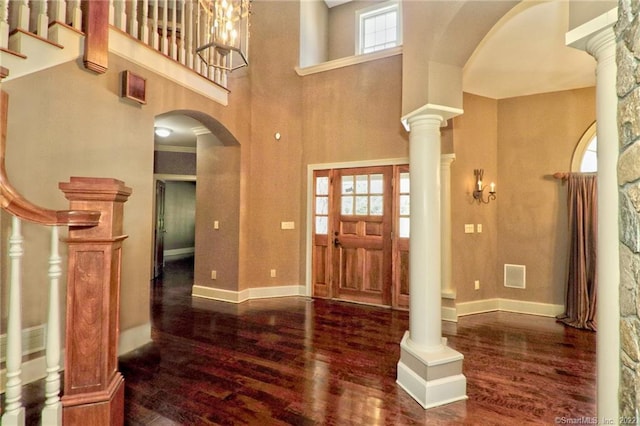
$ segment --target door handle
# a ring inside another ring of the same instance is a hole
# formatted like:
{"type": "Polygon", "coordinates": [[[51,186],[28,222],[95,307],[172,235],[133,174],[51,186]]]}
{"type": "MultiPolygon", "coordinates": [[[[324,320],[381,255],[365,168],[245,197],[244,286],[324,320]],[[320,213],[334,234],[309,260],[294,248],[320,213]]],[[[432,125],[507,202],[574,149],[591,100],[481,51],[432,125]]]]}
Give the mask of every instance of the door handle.
{"type": "Polygon", "coordinates": [[[334,238],[333,242],[334,246],[334,247],[338,247],[340,246],[340,242],[338,238],[334,238]]]}

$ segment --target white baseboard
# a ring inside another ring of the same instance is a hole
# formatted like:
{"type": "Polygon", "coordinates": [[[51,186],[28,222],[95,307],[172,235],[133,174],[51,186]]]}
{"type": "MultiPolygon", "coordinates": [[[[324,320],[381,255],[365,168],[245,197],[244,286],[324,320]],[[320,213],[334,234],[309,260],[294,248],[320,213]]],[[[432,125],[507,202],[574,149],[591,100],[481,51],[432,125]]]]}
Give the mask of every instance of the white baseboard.
{"type": "Polygon", "coordinates": [[[441,307],[441,312],[442,320],[447,321],[453,322],[457,322],[458,313],[457,312],[457,308],[445,307],[441,307]]]}
{"type": "Polygon", "coordinates": [[[257,299],[294,296],[306,296],[306,286],[293,285],[289,286],[267,287],[259,287],[247,289],[240,291],[233,291],[208,287],[197,285],[193,285],[192,290],[192,296],[227,302],[234,303],[241,303],[248,300],[257,299]]]}
{"type": "Polygon", "coordinates": [[[150,342],[151,342],[151,324],[150,322],[120,332],[118,348],[118,355],[122,355],[138,348],[150,342]]]}
{"type": "Polygon", "coordinates": [[[522,301],[510,299],[494,298],[475,301],[458,303],[456,306],[458,316],[462,316],[488,312],[497,311],[502,311],[526,314],[549,317],[554,317],[563,313],[565,309],[564,305],[547,304],[538,302],[522,301]]]}
{"type": "Polygon", "coordinates": [[[188,247],[184,248],[164,250],[163,255],[166,260],[175,260],[189,257],[194,256],[195,252],[195,247],[188,247]]]}

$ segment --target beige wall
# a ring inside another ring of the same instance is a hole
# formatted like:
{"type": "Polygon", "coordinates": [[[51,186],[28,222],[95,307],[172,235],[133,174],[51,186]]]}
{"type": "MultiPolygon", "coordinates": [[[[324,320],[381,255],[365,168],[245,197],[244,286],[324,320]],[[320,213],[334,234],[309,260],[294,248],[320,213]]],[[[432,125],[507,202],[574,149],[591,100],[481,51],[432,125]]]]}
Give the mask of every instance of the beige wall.
{"type": "Polygon", "coordinates": [[[497,295],[497,281],[496,260],[498,253],[498,232],[497,213],[499,204],[503,202],[501,191],[501,180],[498,175],[498,101],[470,94],[464,94],[464,114],[453,119],[453,147],[456,158],[451,167],[452,239],[452,281],[457,294],[456,302],[461,302],[493,298],[497,295]],[[475,181],[473,171],[476,167],[484,169],[485,183],[496,182],[499,200],[480,205],[473,201],[472,193],[475,181]],[[482,225],[484,232],[469,234],[464,232],[464,224],[482,225]],[[474,280],[480,280],[480,290],[474,290],[474,280]]]}
{"type": "Polygon", "coordinates": [[[499,252],[497,260],[499,284],[499,297],[564,305],[567,253],[567,226],[566,187],[549,176],[556,171],[569,171],[572,153],[583,133],[595,120],[595,90],[591,88],[581,89],[501,100],[498,104],[498,161],[499,165],[498,198],[498,240],[499,252]],[[502,287],[502,268],[505,263],[526,265],[527,288],[523,290],[502,287]]]}
{"type": "Polygon", "coordinates": [[[195,245],[196,249],[194,279],[194,285],[209,286],[234,291],[238,290],[239,237],[240,173],[239,175],[241,146],[224,146],[212,138],[199,138],[197,149],[197,160],[198,180],[196,188],[196,228],[195,245]],[[217,280],[211,280],[211,270],[216,270],[217,280]],[[214,229],[214,221],[219,221],[219,230],[214,229]]]}
{"type": "Polygon", "coordinates": [[[295,2],[283,1],[279,2],[257,2],[253,4],[251,67],[251,103],[248,107],[251,112],[251,125],[250,148],[243,146],[242,159],[242,212],[241,244],[239,290],[262,286],[298,285],[300,262],[300,202],[302,187],[300,165],[302,156],[301,79],[293,70],[298,63],[299,5],[295,2]],[[296,230],[282,230],[279,225],[283,221],[295,221],[296,230]],[[276,278],[270,278],[270,269],[276,269],[276,278]],[[282,135],[278,142],[274,137],[276,131],[282,135]]]}
{"type": "Polygon", "coordinates": [[[564,304],[568,236],[567,225],[566,188],[558,181],[549,176],[556,171],[568,171],[573,151],[583,133],[595,120],[595,90],[591,88],[498,100],[494,100],[469,94],[464,95],[464,114],[454,119],[454,144],[456,159],[452,166],[452,201],[453,277],[458,303],[496,297],[552,304],[564,304]],[[470,202],[474,168],[485,168],[485,182],[495,181],[497,185],[497,200],[487,205],[478,205],[470,202]],[[505,288],[503,283],[504,263],[526,265],[526,290],[505,288]],[[464,234],[465,223],[483,224],[483,234],[464,234]],[[480,280],[480,290],[474,290],[474,280],[480,280]]]}

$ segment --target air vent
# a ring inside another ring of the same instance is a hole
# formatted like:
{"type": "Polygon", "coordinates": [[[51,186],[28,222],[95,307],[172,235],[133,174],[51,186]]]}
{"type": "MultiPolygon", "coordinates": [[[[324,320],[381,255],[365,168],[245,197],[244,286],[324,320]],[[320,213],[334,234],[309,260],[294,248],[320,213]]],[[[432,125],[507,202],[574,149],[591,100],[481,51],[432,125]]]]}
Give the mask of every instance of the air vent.
{"type": "Polygon", "coordinates": [[[504,264],[504,286],[512,288],[525,289],[526,287],[526,269],[525,265],[504,264]]]}

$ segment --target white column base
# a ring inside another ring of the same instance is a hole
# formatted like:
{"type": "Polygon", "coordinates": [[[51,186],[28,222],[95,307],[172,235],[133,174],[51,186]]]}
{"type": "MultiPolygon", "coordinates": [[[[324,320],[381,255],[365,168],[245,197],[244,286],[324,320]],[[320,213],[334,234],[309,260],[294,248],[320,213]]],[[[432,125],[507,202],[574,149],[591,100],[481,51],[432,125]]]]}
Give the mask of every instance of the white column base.
{"type": "Polygon", "coordinates": [[[467,399],[466,390],[466,379],[462,372],[462,364],[464,356],[460,353],[444,345],[439,350],[431,352],[422,351],[410,345],[410,336],[407,330],[401,342],[401,356],[397,366],[397,384],[426,409],[458,401],[467,399]]]}

